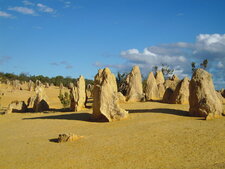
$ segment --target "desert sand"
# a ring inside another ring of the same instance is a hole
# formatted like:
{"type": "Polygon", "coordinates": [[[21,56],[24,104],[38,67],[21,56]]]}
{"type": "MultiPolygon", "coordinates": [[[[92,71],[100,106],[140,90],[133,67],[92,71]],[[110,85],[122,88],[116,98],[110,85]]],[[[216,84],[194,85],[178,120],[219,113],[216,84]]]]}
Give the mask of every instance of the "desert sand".
{"type": "MultiPolygon", "coordinates": [[[[218,119],[207,121],[200,117],[191,117],[187,115],[188,105],[183,105],[167,104],[155,102],[122,103],[121,107],[129,111],[129,117],[125,120],[109,123],[91,122],[90,118],[92,111],[90,102],[89,108],[78,112],[63,112],[61,103],[57,97],[59,93],[59,89],[55,87],[46,88],[46,92],[49,98],[51,111],[40,113],[14,113],[6,115],[0,115],[0,133],[2,137],[0,140],[0,168],[5,169],[58,169],[112,169],[116,168],[123,169],[139,169],[160,168],[164,169],[187,168],[195,169],[212,168],[225,168],[225,117],[218,119]],[[85,137],[74,142],[60,143],[56,143],[56,139],[60,133],[72,133],[85,137]]],[[[3,109],[13,100],[26,101],[34,92],[23,90],[12,91],[9,87],[8,89],[4,89],[5,95],[2,100],[3,109]]]]}

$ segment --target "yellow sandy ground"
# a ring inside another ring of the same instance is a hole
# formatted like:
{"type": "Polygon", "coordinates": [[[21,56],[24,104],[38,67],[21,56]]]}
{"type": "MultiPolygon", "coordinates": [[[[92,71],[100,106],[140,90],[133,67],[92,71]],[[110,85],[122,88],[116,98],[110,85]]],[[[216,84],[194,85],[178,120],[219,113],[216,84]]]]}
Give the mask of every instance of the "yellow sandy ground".
{"type": "MultiPolygon", "coordinates": [[[[59,112],[41,113],[16,113],[0,116],[0,168],[5,169],[82,169],[110,169],[114,168],[123,169],[145,169],[154,168],[171,169],[182,168],[198,169],[225,168],[225,118],[218,119],[210,121],[206,121],[201,118],[191,117],[186,116],[188,108],[188,105],[172,105],[153,102],[147,102],[143,103],[132,103],[120,105],[131,112],[128,119],[116,122],[108,123],[100,123],[88,121],[90,117],[91,109],[88,109],[81,112],[59,112]],[[84,136],[85,137],[75,142],[61,143],[55,143],[54,140],[61,133],[72,133],[84,136]]],[[[8,91],[2,100],[3,108],[12,100],[26,100],[34,92],[22,91],[8,91]]],[[[46,89],[50,102],[50,107],[58,109],[62,107],[57,98],[59,90],[55,88],[46,89]]]]}

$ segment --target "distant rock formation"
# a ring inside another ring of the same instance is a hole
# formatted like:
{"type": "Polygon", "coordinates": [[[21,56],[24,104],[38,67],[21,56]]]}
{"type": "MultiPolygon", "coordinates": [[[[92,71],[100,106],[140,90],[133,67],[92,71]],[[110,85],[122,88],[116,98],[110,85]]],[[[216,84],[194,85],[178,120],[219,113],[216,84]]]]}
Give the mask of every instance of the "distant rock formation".
{"type": "Polygon", "coordinates": [[[216,93],[212,79],[211,74],[210,74],[206,71],[202,69],[197,69],[194,73],[190,82],[190,95],[189,100],[190,106],[189,111],[190,115],[195,116],[201,116],[206,118],[207,119],[211,119],[220,117],[223,113],[222,104],[219,99],[216,93]]]}
{"type": "Polygon", "coordinates": [[[177,86],[180,81],[181,80],[173,79],[175,80],[172,79],[168,80],[170,79],[166,80],[164,84],[165,88],[165,89],[170,88],[171,88],[174,92],[177,86]]]}
{"type": "Polygon", "coordinates": [[[109,68],[105,68],[104,70],[100,69],[95,77],[93,93],[94,100],[93,105],[93,118],[99,121],[109,121],[107,122],[123,119],[127,117],[128,116],[128,112],[121,108],[120,107],[118,103],[118,97],[116,79],[114,75],[111,72],[109,68]]]}
{"type": "Polygon", "coordinates": [[[60,83],[59,88],[62,90],[64,87],[63,83],[60,83]]]}
{"type": "Polygon", "coordinates": [[[181,81],[179,82],[175,90],[172,95],[171,100],[170,99],[169,103],[174,104],[189,104],[189,86],[190,80],[186,77],[181,81]]]}
{"type": "Polygon", "coordinates": [[[35,84],[35,88],[43,86],[42,85],[42,84],[40,80],[36,80],[35,84]]]}
{"type": "Polygon", "coordinates": [[[70,90],[71,98],[71,103],[70,107],[72,111],[79,111],[85,108],[86,96],[85,84],[85,80],[83,76],[80,76],[75,87],[74,87],[70,90]]]}
{"type": "Polygon", "coordinates": [[[164,93],[162,101],[165,103],[171,103],[172,98],[173,94],[174,93],[176,89],[178,84],[180,81],[178,77],[174,75],[171,79],[165,80],[164,84],[165,88],[165,93],[164,93]]]}
{"type": "Polygon", "coordinates": [[[5,113],[5,114],[9,114],[13,112],[26,112],[27,108],[27,106],[24,101],[15,101],[11,102],[8,106],[8,107],[5,113]]]}
{"type": "Polygon", "coordinates": [[[22,89],[21,86],[21,84],[19,80],[13,80],[12,82],[13,88],[14,90],[18,90],[22,89]]]}
{"type": "Polygon", "coordinates": [[[28,87],[28,91],[33,91],[35,89],[35,85],[33,81],[29,80],[28,85],[27,83],[28,87]]]}
{"type": "Polygon", "coordinates": [[[73,83],[71,81],[68,85],[68,89],[70,89],[70,90],[74,87],[75,87],[73,83]]]}
{"type": "Polygon", "coordinates": [[[87,99],[94,97],[93,96],[93,91],[94,85],[88,84],[86,88],[86,95],[87,99]]]}
{"type": "Polygon", "coordinates": [[[49,110],[49,105],[47,101],[47,95],[46,95],[43,87],[37,86],[35,90],[36,94],[36,96],[32,99],[34,100],[33,107],[34,112],[40,112],[49,110]]]}
{"type": "Polygon", "coordinates": [[[155,77],[154,76],[153,72],[150,72],[147,79],[147,83],[145,91],[146,99],[149,100],[158,100],[159,98],[159,92],[155,77]]]}
{"type": "Polygon", "coordinates": [[[141,74],[140,70],[138,66],[134,66],[132,70],[127,76],[126,80],[128,85],[127,88],[126,100],[129,102],[133,102],[142,101],[144,97],[143,93],[142,80],[141,74]]]}

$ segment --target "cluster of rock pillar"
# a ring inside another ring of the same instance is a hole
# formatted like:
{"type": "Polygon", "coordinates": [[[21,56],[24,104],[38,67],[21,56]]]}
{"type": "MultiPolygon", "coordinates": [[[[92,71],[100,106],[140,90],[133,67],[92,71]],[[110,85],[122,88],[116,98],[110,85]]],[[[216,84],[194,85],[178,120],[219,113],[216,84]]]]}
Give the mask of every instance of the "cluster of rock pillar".
{"type": "MultiPolygon", "coordinates": [[[[119,102],[129,102],[150,101],[159,100],[165,103],[174,104],[189,104],[189,114],[192,116],[200,116],[209,119],[217,118],[224,114],[222,104],[225,103],[225,90],[217,91],[215,90],[211,74],[202,69],[197,69],[193,74],[191,80],[186,77],[181,80],[175,75],[170,78],[165,80],[162,71],[157,71],[155,76],[153,72],[149,73],[144,89],[143,89],[141,72],[138,66],[134,66],[126,78],[126,92],[125,96],[121,93],[118,90],[116,79],[114,75],[109,68],[100,69],[96,75],[94,81],[94,86],[88,85],[86,89],[84,76],[80,76],[75,85],[71,83],[69,86],[71,99],[70,109],[73,111],[79,111],[85,108],[85,104],[88,98],[93,97],[93,118],[99,121],[111,121],[120,120],[128,117],[128,112],[120,107],[119,102]]],[[[6,113],[11,113],[13,110],[24,111],[31,107],[35,112],[40,112],[49,110],[49,106],[48,99],[43,88],[49,87],[49,84],[42,85],[40,81],[33,82],[29,81],[27,85],[29,91],[35,90],[36,95],[28,99],[28,103],[27,105],[23,102],[14,101],[10,104],[6,113]]],[[[21,88],[19,81],[13,81],[13,88],[21,88]]],[[[59,88],[63,88],[62,83],[59,88]]]]}
{"type": "Polygon", "coordinates": [[[149,74],[146,82],[145,93],[143,93],[142,79],[140,70],[138,66],[134,66],[131,72],[127,75],[126,80],[127,89],[125,97],[120,93],[118,93],[117,88],[115,77],[108,68],[100,69],[98,73],[95,77],[95,82],[93,93],[94,98],[93,109],[93,115],[95,119],[111,121],[118,120],[122,119],[128,116],[128,112],[120,108],[118,104],[119,100],[130,102],[134,102],[148,100],[160,100],[163,102],[173,104],[190,104],[189,114],[192,116],[201,116],[207,119],[211,119],[220,117],[223,113],[222,104],[224,90],[219,93],[215,90],[211,76],[208,72],[202,69],[197,69],[194,73],[191,80],[187,77],[181,80],[175,75],[170,78],[165,80],[162,71],[157,71],[155,75],[152,71],[149,74]]]}

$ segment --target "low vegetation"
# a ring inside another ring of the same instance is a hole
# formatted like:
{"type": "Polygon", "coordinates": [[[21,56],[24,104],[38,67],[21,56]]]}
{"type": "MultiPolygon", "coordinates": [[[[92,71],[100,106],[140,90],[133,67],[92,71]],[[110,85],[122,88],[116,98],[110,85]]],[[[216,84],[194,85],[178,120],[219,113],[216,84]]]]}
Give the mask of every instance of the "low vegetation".
{"type": "MultiPolygon", "coordinates": [[[[73,83],[77,80],[76,78],[66,77],[61,76],[51,77],[51,78],[46,76],[40,75],[36,76],[34,75],[32,76],[28,74],[24,73],[22,73],[18,75],[11,73],[6,73],[0,72],[0,79],[2,82],[6,82],[8,80],[12,81],[13,80],[26,81],[28,82],[30,80],[34,82],[37,80],[41,81],[43,83],[47,83],[51,84],[52,83],[56,86],[60,86],[60,82],[61,83],[65,86],[67,86],[70,84],[68,83],[73,83]]],[[[85,79],[86,84],[92,84],[94,83],[93,80],[87,79],[85,79]]]]}
{"type": "Polygon", "coordinates": [[[64,92],[63,94],[62,90],[60,90],[59,95],[58,97],[60,101],[64,108],[64,109],[67,108],[69,107],[67,106],[69,106],[71,102],[70,95],[68,92],[64,92]]]}

